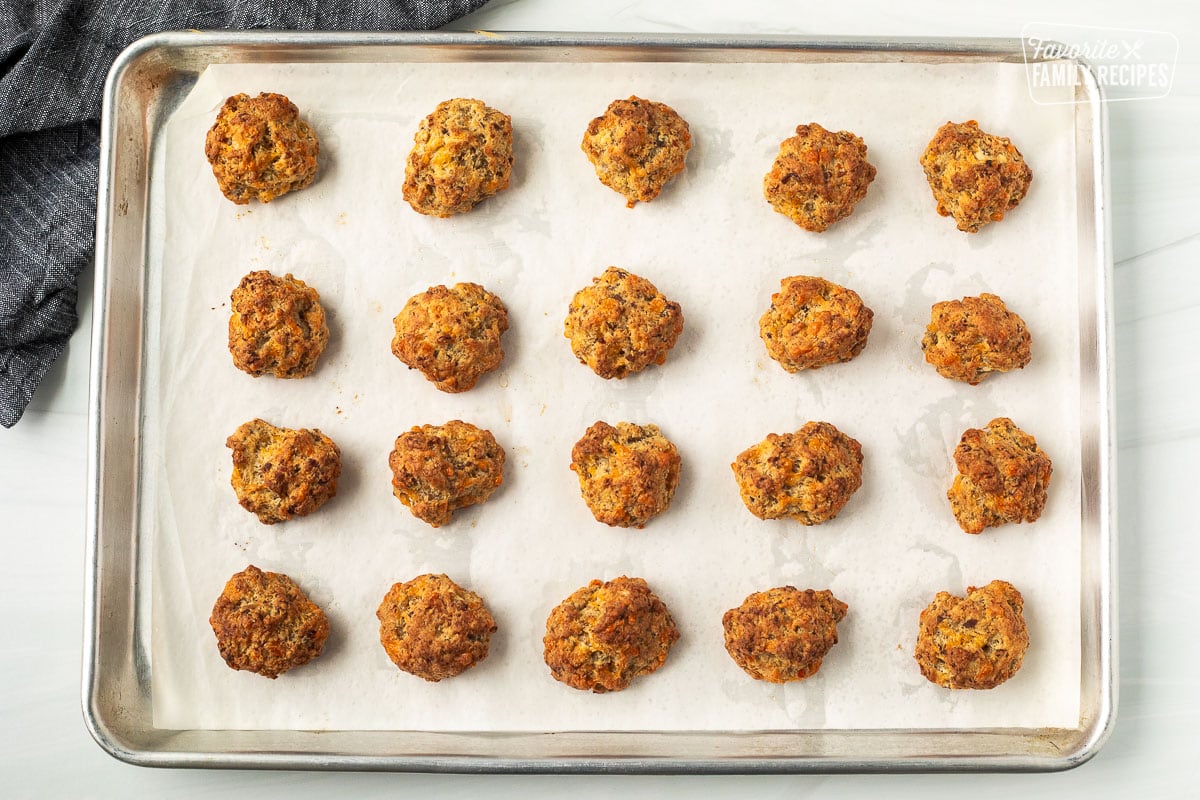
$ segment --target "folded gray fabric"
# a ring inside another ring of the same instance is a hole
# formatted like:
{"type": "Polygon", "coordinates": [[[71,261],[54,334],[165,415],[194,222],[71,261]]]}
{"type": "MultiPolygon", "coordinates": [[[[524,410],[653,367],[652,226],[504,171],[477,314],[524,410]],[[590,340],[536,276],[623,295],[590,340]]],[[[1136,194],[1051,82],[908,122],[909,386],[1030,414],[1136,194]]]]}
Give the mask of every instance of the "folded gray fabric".
{"type": "Polygon", "coordinates": [[[0,424],[9,428],[18,421],[47,370],[63,350],[76,324],[77,277],[93,253],[96,205],[99,120],[104,78],[115,57],[131,42],[156,31],[187,29],[422,30],[439,27],[482,6],[486,0],[347,0],[321,3],[316,0],[167,0],[151,4],[128,0],[0,0],[0,424]]]}

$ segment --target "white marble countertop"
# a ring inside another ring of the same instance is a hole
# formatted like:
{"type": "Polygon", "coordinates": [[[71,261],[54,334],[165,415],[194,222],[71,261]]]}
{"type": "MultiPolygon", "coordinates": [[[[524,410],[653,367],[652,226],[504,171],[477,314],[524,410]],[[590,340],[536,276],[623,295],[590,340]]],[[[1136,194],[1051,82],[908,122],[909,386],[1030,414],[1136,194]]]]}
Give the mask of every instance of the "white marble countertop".
{"type": "Polygon", "coordinates": [[[1200,8],[1181,2],[1010,2],[1002,4],[941,4],[925,0],[813,6],[782,0],[749,3],[594,0],[584,5],[551,0],[500,0],[452,26],[457,29],[1015,37],[1031,21],[1175,32],[1179,39],[1179,62],[1170,94],[1165,98],[1110,105],[1110,140],[1115,298],[1119,472],[1120,705],[1115,733],[1096,759],[1069,773],[1044,775],[787,776],[721,777],[481,776],[158,770],[127,766],[96,747],[83,726],[79,691],[82,642],[87,379],[91,309],[91,287],[80,292],[81,326],[18,426],[0,433],[0,534],[7,554],[0,562],[0,615],[12,626],[0,642],[0,791],[5,797],[216,797],[236,790],[258,797],[390,797],[432,793],[440,797],[662,797],[924,797],[934,793],[988,797],[1200,797],[1200,684],[1193,671],[1200,658],[1200,640],[1180,623],[1200,597],[1196,579],[1200,545],[1194,512],[1186,511],[1200,456],[1200,364],[1186,343],[1200,328],[1200,148],[1200,8]]]}

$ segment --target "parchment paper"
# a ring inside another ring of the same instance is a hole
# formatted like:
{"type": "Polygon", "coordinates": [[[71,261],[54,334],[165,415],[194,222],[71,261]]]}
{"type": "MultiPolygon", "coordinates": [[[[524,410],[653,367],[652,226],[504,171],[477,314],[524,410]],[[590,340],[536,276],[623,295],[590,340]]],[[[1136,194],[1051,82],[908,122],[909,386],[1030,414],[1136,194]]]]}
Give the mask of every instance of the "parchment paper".
{"type": "Polygon", "coordinates": [[[153,157],[151,237],[154,270],[147,357],[142,521],[153,550],[152,677],[155,726],[169,728],[509,730],[643,730],[1039,726],[1075,727],[1079,711],[1080,452],[1074,146],[1071,107],[1031,104],[1021,65],[812,64],[464,64],[211,66],[172,117],[153,157]],[[545,618],[552,607],[590,578],[644,576],[672,610],[683,634],[663,669],[619,693],[592,696],[555,682],[541,660],[545,618]],[[511,189],[453,220],[420,217],[401,198],[404,163],[417,124],[440,100],[478,96],[513,117],[516,159],[511,189]],[[810,419],[830,421],[864,445],[864,485],[836,520],[816,527],[754,518],[742,507],[729,465],[737,454],[769,433],[794,430],[810,419]],[[226,95],[281,91],[297,104],[321,138],[321,173],[313,187],[266,205],[235,206],[220,196],[203,154],[204,135],[226,95]],[[1024,593],[1031,645],[1020,674],[996,690],[951,692],[927,683],[912,660],[918,613],[940,589],[960,593],[995,578],[1008,579],[1024,593]],[[511,316],[503,366],[467,394],[445,395],[390,355],[391,321],[408,297],[436,283],[478,281],[504,298],[511,316]],[[569,297],[610,264],[630,268],[682,304],[686,329],[666,364],[622,381],[604,381],[576,362],[561,331],[569,297]],[[226,579],[249,564],[291,575],[328,613],[333,628],[323,657],[274,681],[225,667],[207,620],[226,579]],[[458,677],[435,685],[396,670],[378,643],[377,605],[392,582],[440,571],[483,595],[499,624],[489,659],[458,677]],[[504,486],[492,499],[436,531],[412,517],[391,494],[387,458],[395,437],[411,426],[458,418],[491,429],[509,454],[504,486]],[[608,528],[592,520],[568,466],[571,446],[596,419],[658,424],[682,451],[684,474],[672,508],[641,531],[608,528]],[[254,416],[288,427],[319,427],[342,447],[344,470],[337,498],[312,516],[266,527],[235,503],[225,437],[254,416]],[[302,381],[254,379],[234,369],[225,345],[229,295],[246,271],[292,272],[318,289],[330,318],[331,341],[316,373],[302,381]],[[831,590],[851,608],[818,675],[783,687],[750,680],[723,651],[721,615],[754,591],[785,584],[831,590]],[[961,432],[1009,415],[1054,459],[1049,501],[1041,521],[968,536],[958,529],[945,497],[961,432]],[[917,159],[938,125],[969,119],[1013,139],[1035,171],[1030,195],[1005,221],[968,236],[937,214],[917,159]],[[820,235],[801,230],[762,200],[761,184],[782,139],[809,120],[864,136],[879,176],[852,216],[820,235]],[[690,123],[695,142],[685,172],[654,202],[631,209],[597,180],[579,145],[585,125],[613,99],[633,94],[670,103],[690,123]],[[766,356],[756,325],[781,277],[815,273],[857,290],[876,314],[868,347],[851,363],[790,376],[766,356]],[[924,363],[919,344],[932,302],[984,291],[999,293],[1027,322],[1034,340],[1031,366],[972,387],[943,379],[924,363]]]}

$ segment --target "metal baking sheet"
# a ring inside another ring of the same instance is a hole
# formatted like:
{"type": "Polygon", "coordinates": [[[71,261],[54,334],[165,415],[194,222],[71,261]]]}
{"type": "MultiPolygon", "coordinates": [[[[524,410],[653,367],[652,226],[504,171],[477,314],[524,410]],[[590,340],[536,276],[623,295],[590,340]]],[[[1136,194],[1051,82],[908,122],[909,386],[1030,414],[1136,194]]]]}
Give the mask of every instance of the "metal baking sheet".
{"type": "Polygon", "coordinates": [[[1021,62],[1019,42],[866,42],[678,38],[631,41],[621,37],[445,35],[166,34],[136,44],[115,64],[108,90],[99,228],[93,388],[92,555],[85,704],[89,726],[106,750],[137,763],[171,765],[279,766],[457,770],[718,772],[913,769],[1055,769],[1079,763],[1096,750],[1111,724],[1113,703],[1111,469],[1107,307],[1108,266],[1103,179],[1103,107],[1095,85],[1084,80],[1075,109],[1079,292],[1082,543],[1080,719],[1078,727],[1046,729],[712,731],[702,732],[573,731],[452,733],[428,731],[223,731],[154,729],[152,719],[151,560],[147,558],[153,528],[135,517],[147,459],[139,409],[145,397],[147,321],[157,311],[148,273],[147,200],[153,177],[151,151],[166,119],[210,63],[401,63],[482,61],[619,62],[1021,62]]]}

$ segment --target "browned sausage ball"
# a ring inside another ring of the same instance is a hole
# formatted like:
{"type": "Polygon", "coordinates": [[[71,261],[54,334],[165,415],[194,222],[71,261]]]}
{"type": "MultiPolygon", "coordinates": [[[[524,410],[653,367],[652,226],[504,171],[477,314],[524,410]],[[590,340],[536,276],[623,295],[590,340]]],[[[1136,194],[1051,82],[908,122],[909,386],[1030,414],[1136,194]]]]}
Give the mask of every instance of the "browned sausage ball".
{"type": "Polygon", "coordinates": [[[507,307],[497,296],[475,283],[460,283],[450,288],[439,284],[409,299],[394,321],[395,334],[392,344],[392,353],[410,368],[419,370],[440,390],[451,394],[472,389],[482,375],[496,368],[501,363],[504,353],[500,338],[508,329],[507,307]]]}
{"type": "Polygon", "coordinates": [[[578,291],[572,299],[564,325],[564,331],[578,360],[604,379],[623,378],[653,364],[662,365],[683,330],[683,316],[679,304],[668,300],[650,281],[616,267],[610,267],[589,286],[578,291]]]}
{"type": "Polygon", "coordinates": [[[669,507],[679,480],[681,461],[677,448],[653,425],[642,426],[620,421],[615,427],[603,421],[596,421],[573,447],[570,469],[577,473],[583,497],[596,520],[611,526],[643,528],[649,520],[669,507]]]}
{"type": "Polygon", "coordinates": [[[1005,303],[997,295],[985,293],[979,296],[935,303],[932,308],[931,319],[922,342],[925,359],[944,377],[976,385],[991,372],[1004,372],[1025,367],[1031,359],[1031,337],[1022,318],[1006,308],[1005,303]]]}
{"type": "Polygon", "coordinates": [[[861,138],[848,131],[830,132],[817,123],[796,126],[796,135],[783,141],[776,159],[764,179],[764,196],[774,209],[808,231],[822,232],[834,223],[850,215],[857,203],[863,199],[876,174],[876,168],[866,160],[867,148],[861,138]]]}
{"type": "Polygon", "coordinates": [[[656,198],[667,183],[684,169],[686,157],[691,145],[689,126],[672,108],[664,104],[632,96],[626,100],[614,100],[602,115],[589,123],[581,145],[601,182],[626,198],[628,208],[633,208],[637,202],[649,202],[656,198]]]}
{"type": "Polygon", "coordinates": [[[954,216],[958,229],[965,232],[977,232],[985,225],[1000,220],[1025,197],[1032,179],[1032,171],[1008,138],[993,135],[980,130],[976,121],[970,120],[964,123],[945,123],[929,143],[920,160],[941,216],[954,216]]]}
{"type": "Polygon", "coordinates": [[[235,204],[248,204],[251,198],[266,203],[286,193],[305,188],[313,182],[318,168],[319,143],[309,124],[300,118],[297,107],[285,96],[273,93],[261,93],[255,98],[240,93],[226,100],[206,138],[205,152],[222,193],[235,204]]]}
{"type": "Polygon", "coordinates": [[[920,615],[915,657],[923,675],[931,682],[948,689],[992,689],[1013,677],[1020,668],[1029,643],[1021,592],[1003,580],[994,580],[982,588],[969,587],[965,599],[941,591],[920,615]]]}
{"type": "Polygon", "coordinates": [[[780,291],[772,295],[770,307],[759,321],[760,335],[770,356],[790,373],[851,360],[865,348],[872,324],[873,313],[854,291],[818,277],[794,276],[782,280],[780,291]]]}
{"type": "Polygon", "coordinates": [[[232,450],[233,468],[231,482],[241,507],[256,514],[262,524],[272,524],[312,513],[336,495],[341,468],[339,448],[331,439],[317,429],[292,429],[275,427],[259,418],[243,424],[227,439],[226,446],[232,450]]]}
{"type": "Polygon", "coordinates": [[[679,638],[677,627],[669,611],[643,579],[622,577],[606,582],[595,580],[573,593],[552,610],[547,620],[544,642],[544,659],[554,678],[576,689],[599,693],[622,690],[628,687],[634,678],[654,672],[663,665],[672,646],[679,638]]]}
{"type": "Polygon", "coordinates": [[[985,429],[969,429],[963,434],[953,456],[959,472],[947,493],[951,507],[960,527],[967,533],[978,534],[986,528],[1009,523],[1034,522],[1041,516],[1047,499],[1047,491],[1052,471],[1051,459],[1038,447],[1035,438],[1021,430],[1009,418],[997,418],[990,421],[985,429]]]}
{"type": "Polygon", "coordinates": [[[468,212],[483,200],[508,187],[513,163],[513,131],[510,117],[478,100],[457,98],[442,102],[422,121],[414,138],[414,146],[408,157],[402,195],[414,210],[422,214],[444,218],[455,214],[468,212]]]}
{"type": "Polygon", "coordinates": [[[819,524],[835,517],[862,484],[862,450],[859,443],[828,422],[808,422],[795,433],[769,434],[766,439],[742,452],[731,466],[743,501],[750,512],[761,519],[792,518],[805,525],[819,524]]]}
{"type": "Polygon", "coordinates": [[[246,275],[231,295],[232,312],[228,328],[229,349],[237,368],[255,377],[271,374],[278,378],[301,378],[311,374],[328,341],[329,331],[317,291],[290,274],[278,278],[267,271],[255,271],[246,275]]]}
{"type": "Polygon", "coordinates": [[[402,670],[432,682],[455,676],[474,666],[488,655],[491,634],[497,630],[494,619],[479,595],[460,586],[443,574],[425,574],[403,583],[395,583],[384,597],[377,611],[380,622],[380,641],[389,658],[402,670]]]}
{"type": "Polygon", "coordinates": [[[449,522],[456,510],[486,501],[502,483],[505,452],[489,431],[457,419],[440,426],[430,425],[417,426],[397,438],[389,460],[394,495],[418,518],[436,528],[449,522]]]}
{"type": "Polygon", "coordinates": [[[830,649],[838,642],[836,624],[844,618],[848,607],[829,591],[799,590],[790,585],[750,594],[741,605],[726,612],[723,618],[725,648],[736,663],[753,678],[774,683],[782,683],[804,679],[816,673],[830,649]]]}
{"type": "Polygon", "coordinates": [[[217,640],[220,654],[231,669],[250,671],[272,679],[289,670],[307,663],[321,654],[330,630],[326,616],[287,575],[262,571],[252,565],[230,578],[214,605],[209,621],[217,640]]]}

